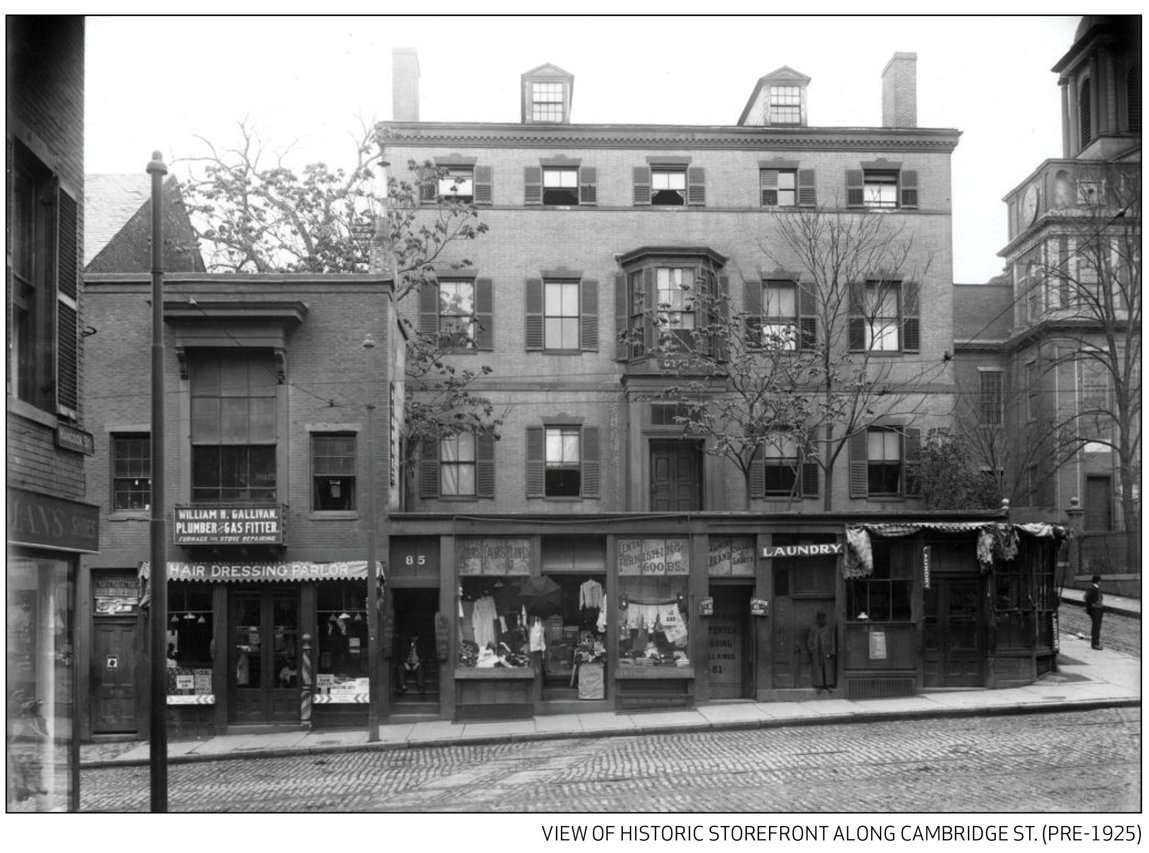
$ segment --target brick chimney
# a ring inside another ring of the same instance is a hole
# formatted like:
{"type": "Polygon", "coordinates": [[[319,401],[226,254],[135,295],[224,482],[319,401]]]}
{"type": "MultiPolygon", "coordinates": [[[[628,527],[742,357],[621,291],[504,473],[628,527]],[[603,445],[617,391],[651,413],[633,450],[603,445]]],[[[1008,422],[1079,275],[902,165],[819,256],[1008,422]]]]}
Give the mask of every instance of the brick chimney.
{"type": "Polygon", "coordinates": [[[393,48],[393,60],[392,83],[393,92],[392,113],[392,121],[419,121],[419,66],[416,50],[412,48],[393,48]]]}
{"type": "Polygon", "coordinates": [[[887,127],[917,127],[916,106],[916,53],[899,52],[894,54],[884,69],[882,76],[882,126],[887,127]]]}

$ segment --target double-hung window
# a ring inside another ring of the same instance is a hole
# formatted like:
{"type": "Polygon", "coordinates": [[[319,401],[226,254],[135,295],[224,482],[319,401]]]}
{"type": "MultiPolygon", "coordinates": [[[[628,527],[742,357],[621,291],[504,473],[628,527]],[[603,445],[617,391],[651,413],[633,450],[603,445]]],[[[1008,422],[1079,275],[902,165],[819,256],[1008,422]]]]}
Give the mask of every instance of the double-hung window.
{"type": "Polygon", "coordinates": [[[493,281],[488,278],[463,278],[440,279],[436,284],[428,283],[419,287],[419,332],[438,346],[457,351],[492,350],[494,338],[493,293],[493,281]]]}
{"type": "Polygon", "coordinates": [[[547,497],[578,497],[581,492],[581,431],[579,427],[547,427],[545,431],[545,492],[547,497]]]}
{"type": "Polygon", "coordinates": [[[980,424],[990,426],[997,426],[1002,424],[1003,400],[1003,372],[999,370],[980,369],[979,376],[978,418],[980,424]]]}
{"type": "Polygon", "coordinates": [[[761,205],[769,207],[795,207],[798,203],[798,173],[796,169],[760,169],[761,205]]]}
{"type": "Polygon", "coordinates": [[[864,194],[864,206],[868,208],[887,209],[893,209],[898,207],[898,173],[891,171],[876,171],[866,170],[864,174],[863,190],[864,194]]]}
{"type": "Polygon", "coordinates": [[[795,283],[790,281],[768,281],[763,285],[762,308],[762,345],[768,349],[792,351],[798,348],[798,318],[797,287],[795,283]]]}
{"type": "Polygon", "coordinates": [[[763,447],[764,465],[764,490],[766,496],[787,496],[793,494],[797,483],[799,454],[797,442],[789,436],[782,435],[771,437],[763,447]]]}
{"type": "Polygon", "coordinates": [[[438,186],[438,193],[441,198],[455,199],[461,202],[469,203],[474,201],[474,168],[469,166],[447,166],[439,177],[438,186]]]}
{"type": "Polygon", "coordinates": [[[131,434],[125,433],[112,436],[110,441],[112,462],[112,511],[122,511],[149,510],[151,501],[151,459],[150,436],[146,433],[131,434]]]}
{"type": "Polygon", "coordinates": [[[439,331],[455,345],[464,348],[474,348],[476,334],[475,285],[473,280],[441,280],[439,284],[439,331]]]}
{"type": "Polygon", "coordinates": [[[915,496],[920,494],[920,429],[879,426],[857,432],[849,438],[850,496],[854,498],[877,497],[881,498],[915,496]]]}
{"type": "Polygon", "coordinates": [[[542,171],[543,187],[542,203],[546,205],[567,206],[574,206],[579,204],[579,169],[575,167],[564,167],[560,168],[544,167],[542,171]]]}
{"type": "Polygon", "coordinates": [[[580,294],[581,284],[577,281],[544,281],[544,350],[577,350],[581,347],[580,294]]]}
{"type": "Polygon", "coordinates": [[[769,95],[769,123],[773,125],[800,124],[801,118],[801,88],[797,86],[770,86],[769,95]]]}
{"type": "Polygon", "coordinates": [[[347,512],[356,510],[356,493],[357,441],[354,433],[312,434],[312,452],[313,512],[347,512]]]}
{"type": "Polygon", "coordinates": [[[868,282],[866,288],[866,296],[865,309],[866,313],[865,340],[866,349],[873,351],[896,351],[900,349],[899,336],[899,290],[897,286],[884,282],[868,282]]]}
{"type": "Polygon", "coordinates": [[[192,498],[194,502],[275,502],[277,495],[277,373],[270,351],[202,349],[192,358],[191,383],[192,498]]]}
{"type": "Polygon", "coordinates": [[[686,201],[686,167],[663,166],[651,168],[651,205],[684,205],[686,201]]]}
{"type": "Polygon", "coordinates": [[[455,435],[443,437],[440,441],[440,494],[444,496],[455,496],[459,497],[476,495],[476,445],[475,434],[468,432],[463,432],[455,435]]]}
{"type": "Polygon", "coordinates": [[[847,207],[874,210],[893,210],[903,208],[918,208],[919,201],[918,172],[901,169],[900,164],[879,160],[872,163],[864,163],[862,169],[846,170],[847,207]]]}
{"type": "Polygon", "coordinates": [[[552,121],[562,121],[564,117],[563,103],[564,99],[563,84],[556,82],[551,83],[533,82],[532,86],[531,101],[531,114],[532,120],[541,122],[552,121]]]}
{"type": "Polygon", "coordinates": [[[527,427],[527,461],[526,482],[528,498],[599,498],[600,480],[600,428],[573,423],[559,422],[527,427]]]}
{"type": "Polygon", "coordinates": [[[883,280],[872,280],[851,286],[849,309],[849,349],[855,351],[884,352],[915,352],[920,350],[920,289],[918,283],[883,280]]]}

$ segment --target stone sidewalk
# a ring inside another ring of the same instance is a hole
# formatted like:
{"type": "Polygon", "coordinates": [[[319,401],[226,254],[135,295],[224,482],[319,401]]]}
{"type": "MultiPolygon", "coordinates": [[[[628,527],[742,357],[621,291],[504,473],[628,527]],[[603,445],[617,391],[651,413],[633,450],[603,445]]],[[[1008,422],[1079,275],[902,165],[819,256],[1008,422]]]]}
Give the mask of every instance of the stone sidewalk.
{"type": "MultiPolygon", "coordinates": [[[[755,729],[886,720],[1049,712],[1059,710],[1086,710],[1103,707],[1139,707],[1141,702],[1141,660],[1112,650],[1093,651],[1088,641],[1071,635],[1063,636],[1058,670],[1027,686],[995,690],[971,689],[930,691],[916,696],[884,699],[821,698],[798,702],[731,702],[678,710],[625,713],[606,712],[541,716],[526,720],[457,723],[449,721],[391,722],[380,726],[378,742],[368,743],[366,730],[290,731],[267,734],[228,734],[201,740],[168,742],[168,756],[171,764],[225,759],[397,749],[465,744],[733,729],[755,729]]],[[[145,742],[81,745],[81,768],[149,763],[149,745],[145,742]]]]}

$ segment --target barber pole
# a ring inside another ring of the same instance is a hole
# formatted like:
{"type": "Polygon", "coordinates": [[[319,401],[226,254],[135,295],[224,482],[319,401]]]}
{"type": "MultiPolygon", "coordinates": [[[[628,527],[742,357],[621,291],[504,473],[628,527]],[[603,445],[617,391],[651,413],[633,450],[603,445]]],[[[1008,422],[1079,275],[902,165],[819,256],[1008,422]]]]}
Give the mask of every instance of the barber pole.
{"type": "Polygon", "coordinates": [[[308,732],[312,726],[312,639],[310,634],[304,633],[302,637],[300,668],[300,686],[301,690],[300,701],[300,713],[301,729],[308,732]]]}

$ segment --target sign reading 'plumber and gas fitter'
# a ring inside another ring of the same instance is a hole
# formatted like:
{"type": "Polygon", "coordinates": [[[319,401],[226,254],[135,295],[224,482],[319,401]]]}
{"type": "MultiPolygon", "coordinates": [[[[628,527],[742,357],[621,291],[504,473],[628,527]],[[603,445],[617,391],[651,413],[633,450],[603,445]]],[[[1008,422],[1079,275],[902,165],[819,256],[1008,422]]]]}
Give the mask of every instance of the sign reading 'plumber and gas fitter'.
{"type": "Polygon", "coordinates": [[[762,557],[766,558],[789,557],[809,557],[829,555],[837,555],[843,553],[843,545],[839,543],[791,545],[781,546],[765,546],[762,550],[762,557]]]}
{"type": "Polygon", "coordinates": [[[283,507],[279,505],[186,505],[174,507],[174,544],[180,545],[257,544],[283,544],[283,507]]]}

